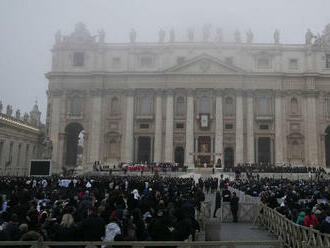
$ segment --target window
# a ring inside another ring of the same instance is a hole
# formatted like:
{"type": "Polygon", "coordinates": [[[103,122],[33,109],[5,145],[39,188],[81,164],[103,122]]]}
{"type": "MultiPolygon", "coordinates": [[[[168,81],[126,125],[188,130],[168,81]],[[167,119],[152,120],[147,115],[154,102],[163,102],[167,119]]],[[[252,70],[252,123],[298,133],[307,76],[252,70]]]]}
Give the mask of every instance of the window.
{"type": "Polygon", "coordinates": [[[259,68],[270,68],[271,66],[270,59],[265,57],[259,57],[261,58],[257,58],[257,60],[256,67],[259,68]]]}
{"type": "Polygon", "coordinates": [[[73,66],[83,66],[84,64],[84,53],[82,52],[74,52],[73,57],[73,66]]]}
{"type": "Polygon", "coordinates": [[[115,115],[119,114],[120,110],[119,112],[119,101],[117,97],[113,97],[111,100],[111,114],[115,115]]]}
{"type": "Polygon", "coordinates": [[[326,54],[326,58],[325,56],[326,62],[326,68],[330,68],[330,54],[326,54]]]}
{"type": "Polygon", "coordinates": [[[143,115],[150,115],[152,112],[152,96],[143,96],[140,98],[141,106],[140,113],[143,115]]]}
{"type": "Polygon", "coordinates": [[[176,105],[176,114],[179,115],[184,115],[184,97],[180,96],[178,98],[177,96],[176,105]]]}
{"type": "Polygon", "coordinates": [[[296,59],[289,59],[289,69],[294,70],[298,69],[298,60],[296,59]]]}
{"type": "Polygon", "coordinates": [[[257,100],[258,114],[261,115],[268,115],[270,114],[270,110],[269,101],[268,97],[258,97],[257,100]]]}
{"type": "Polygon", "coordinates": [[[180,56],[178,57],[177,58],[177,64],[183,64],[185,61],[185,57],[181,56],[180,56]]]}
{"type": "Polygon", "coordinates": [[[149,124],[145,123],[141,123],[140,125],[140,129],[148,129],[149,128],[149,124]]]}
{"type": "Polygon", "coordinates": [[[232,116],[233,114],[233,99],[231,97],[227,97],[225,100],[225,115],[228,116],[232,116]]]}
{"type": "Polygon", "coordinates": [[[298,114],[298,102],[296,98],[292,98],[291,101],[291,114],[298,114]]]}
{"type": "Polygon", "coordinates": [[[80,116],[82,113],[82,106],[81,99],[79,98],[74,98],[72,99],[71,100],[71,115],[76,116],[80,116]]]}
{"type": "Polygon", "coordinates": [[[143,56],[142,58],[141,56],[140,63],[141,67],[146,68],[151,67],[153,64],[153,60],[151,56],[143,56]]]}
{"type": "Polygon", "coordinates": [[[233,129],[233,124],[230,123],[228,124],[229,123],[225,124],[225,129],[229,130],[233,129]]]}
{"type": "Polygon", "coordinates": [[[233,65],[233,57],[226,57],[225,59],[225,63],[229,65],[233,65]]]}
{"type": "Polygon", "coordinates": [[[183,129],[184,127],[184,123],[183,123],[179,122],[181,123],[176,123],[176,128],[179,129],[183,129]]]}
{"type": "Polygon", "coordinates": [[[119,68],[121,64],[121,60],[120,57],[116,57],[112,58],[112,67],[115,68],[119,68]]]}
{"type": "Polygon", "coordinates": [[[270,127],[266,124],[261,124],[259,127],[260,130],[268,130],[269,128],[270,127]]]}
{"type": "Polygon", "coordinates": [[[210,113],[210,99],[206,96],[202,96],[200,99],[200,113],[210,113]]]}

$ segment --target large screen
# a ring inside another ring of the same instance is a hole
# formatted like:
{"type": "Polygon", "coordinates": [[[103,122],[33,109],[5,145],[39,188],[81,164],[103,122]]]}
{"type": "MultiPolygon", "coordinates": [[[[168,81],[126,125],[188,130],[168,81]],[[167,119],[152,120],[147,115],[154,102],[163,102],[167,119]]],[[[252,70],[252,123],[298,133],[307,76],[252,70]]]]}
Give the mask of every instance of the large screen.
{"type": "Polygon", "coordinates": [[[31,160],[30,167],[30,176],[49,176],[50,174],[51,165],[51,161],[49,160],[31,160]]]}

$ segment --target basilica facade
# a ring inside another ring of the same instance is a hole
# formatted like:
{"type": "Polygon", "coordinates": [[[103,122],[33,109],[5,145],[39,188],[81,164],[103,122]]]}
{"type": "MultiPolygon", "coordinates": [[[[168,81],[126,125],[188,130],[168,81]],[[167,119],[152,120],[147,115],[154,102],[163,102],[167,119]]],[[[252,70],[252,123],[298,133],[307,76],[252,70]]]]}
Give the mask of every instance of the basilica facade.
{"type": "Polygon", "coordinates": [[[206,165],[231,166],[246,162],[279,164],[286,163],[326,167],[330,165],[330,26],[326,27],[322,36],[315,37],[309,29],[305,35],[305,44],[281,44],[279,31],[275,30],[273,43],[253,43],[253,32],[248,31],[244,43],[238,30],[234,35],[234,41],[225,41],[219,29],[213,39],[208,27],[204,27],[201,39],[196,38],[192,29],[187,32],[187,40],[176,41],[174,30],[170,30],[168,37],[166,31],[160,30],[158,42],[138,42],[136,31],[132,30],[127,43],[105,43],[105,32],[100,31],[97,37],[91,35],[84,24],[77,24],[72,34],[63,36],[58,32],[55,37],[56,41],[52,51],[52,70],[45,75],[49,80],[47,118],[47,133],[53,144],[52,156],[54,171],[59,170],[63,165],[90,168],[95,161],[110,164],[122,162],[174,162],[192,167],[206,165]]]}

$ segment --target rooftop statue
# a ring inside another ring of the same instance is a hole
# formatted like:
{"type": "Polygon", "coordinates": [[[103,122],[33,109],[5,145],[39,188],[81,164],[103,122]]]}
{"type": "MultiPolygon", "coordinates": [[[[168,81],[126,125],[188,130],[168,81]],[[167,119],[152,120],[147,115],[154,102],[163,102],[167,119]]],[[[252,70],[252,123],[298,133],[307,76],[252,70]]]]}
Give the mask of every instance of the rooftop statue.
{"type": "Polygon", "coordinates": [[[98,31],[99,37],[99,43],[104,43],[105,39],[105,33],[103,29],[102,29],[98,31]]]}
{"type": "Polygon", "coordinates": [[[193,42],[194,40],[194,29],[193,28],[189,28],[187,31],[188,39],[189,42],[193,42]]]}
{"type": "Polygon", "coordinates": [[[165,37],[166,35],[165,31],[161,28],[159,31],[159,42],[162,43],[165,41],[165,37]]]}
{"type": "Polygon", "coordinates": [[[277,44],[279,44],[280,40],[280,33],[278,29],[275,29],[274,36],[273,34],[274,39],[274,43],[277,44]]]}
{"type": "Polygon", "coordinates": [[[205,24],[203,27],[203,31],[202,29],[203,35],[203,40],[204,42],[208,42],[210,37],[210,31],[211,25],[209,24],[205,24]]]}
{"type": "Polygon", "coordinates": [[[29,117],[28,113],[25,113],[23,118],[24,122],[28,122],[29,118],[29,117]]]}
{"type": "Polygon", "coordinates": [[[1,100],[0,102],[0,113],[2,113],[3,109],[3,105],[1,100]]]}
{"type": "Polygon", "coordinates": [[[7,105],[6,114],[7,116],[11,117],[12,115],[13,109],[12,111],[12,106],[11,105],[7,105]]]}
{"type": "Polygon", "coordinates": [[[131,29],[129,36],[130,42],[132,43],[136,42],[136,37],[137,35],[135,29],[131,29]]]}
{"type": "Polygon", "coordinates": [[[15,118],[19,120],[20,118],[20,114],[21,116],[20,111],[18,108],[16,111],[15,117],[17,117],[15,118]]]}
{"type": "Polygon", "coordinates": [[[59,29],[55,34],[55,43],[58,44],[61,42],[62,38],[61,32],[59,29]]]}
{"type": "Polygon", "coordinates": [[[173,28],[172,27],[169,33],[169,41],[171,42],[175,42],[175,32],[173,28]]]}
{"type": "Polygon", "coordinates": [[[223,33],[221,28],[217,28],[216,31],[216,40],[215,38],[216,42],[222,42],[223,40],[223,33]]]}
{"type": "Polygon", "coordinates": [[[247,43],[252,43],[253,41],[254,35],[252,31],[251,30],[250,28],[249,30],[246,34],[247,38],[247,43]]]}
{"type": "Polygon", "coordinates": [[[308,45],[312,44],[312,40],[314,36],[313,35],[313,34],[310,29],[307,29],[307,31],[305,35],[305,44],[308,45]]]}
{"type": "Polygon", "coordinates": [[[234,39],[236,43],[241,43],[241,34],[239,30],[237,28],[234,34],[234,39]]]}

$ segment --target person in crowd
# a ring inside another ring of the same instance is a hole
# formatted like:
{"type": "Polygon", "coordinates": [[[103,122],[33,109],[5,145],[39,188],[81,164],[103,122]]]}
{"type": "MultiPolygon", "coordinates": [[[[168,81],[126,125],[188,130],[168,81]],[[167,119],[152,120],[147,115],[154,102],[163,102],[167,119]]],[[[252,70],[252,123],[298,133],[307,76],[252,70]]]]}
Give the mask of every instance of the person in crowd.
{"type": "Polygon", "coordinates": [[[304,225],[304,218],[306,214],[305,211],[303,211],[303,210],[299,212],[298,217],[296,221],[296,224],[300,225],[304,225]]]}
{"type": "Polygon", "coordinates": [[[214,218],[216,218],[216,213],[219,208],[221,208],[221,197],[220,190],[217,190],[215,198],[215,207],[213,215],[214,218]]]}
{"type": "Polygon", "coordinates": [[[316,228],[316,227],[318,224],[318,220],[315,215],[315,214],[312,213],[310,209],[307,209],[306,212],[306,214],[304,218],[304,226],[307,227],[311,227],[316,228]]]}
{"type": "Polygon", "coordinates": [[[236,195],[236,192],[233,192],[230,202],[230,206],[233,218],[233,222],[238,222],[238,216],[237,216],[239,205],[239,199],[236,195]]]}
{"type": "Polygon", "coordinates": [[[330,234],[330,210],[328,210],[325,218],[321,223],[320,227],[320,231],[323,233],[325,233],[330,234]]]}

